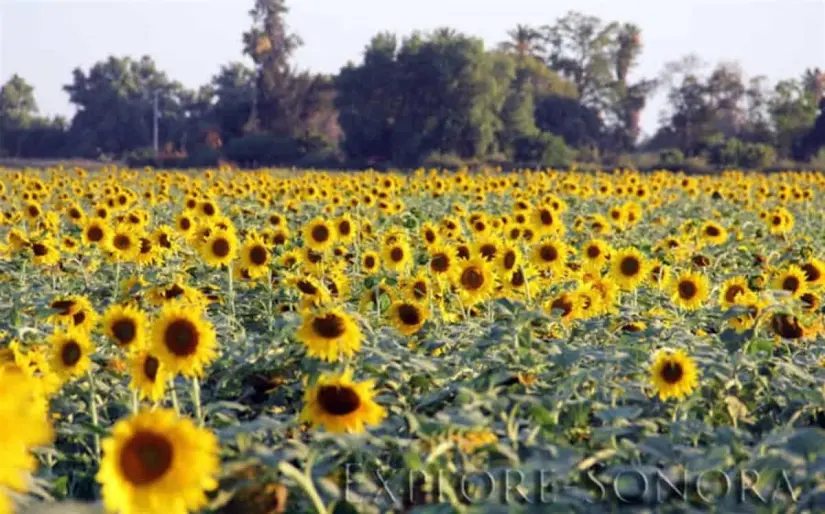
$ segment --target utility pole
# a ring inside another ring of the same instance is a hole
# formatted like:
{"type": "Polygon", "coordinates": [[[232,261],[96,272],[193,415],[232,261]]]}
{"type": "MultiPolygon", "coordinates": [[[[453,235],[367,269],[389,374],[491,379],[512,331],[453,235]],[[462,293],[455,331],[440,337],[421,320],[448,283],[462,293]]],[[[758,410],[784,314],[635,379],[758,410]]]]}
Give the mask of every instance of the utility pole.
{"type": "Polygon", "coordinates": [[[158,91],[156,90],[154,91],[153,112],[153,145],[155,158],[159,157],[159,98],[158,91]]]}

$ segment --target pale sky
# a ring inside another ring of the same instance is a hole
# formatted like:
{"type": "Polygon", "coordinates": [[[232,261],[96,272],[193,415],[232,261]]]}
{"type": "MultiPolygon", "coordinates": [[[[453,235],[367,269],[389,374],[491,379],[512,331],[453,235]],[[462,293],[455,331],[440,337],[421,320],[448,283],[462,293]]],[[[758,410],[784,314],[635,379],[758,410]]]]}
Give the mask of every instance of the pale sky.
{"type": "MultiPolygon", "coordinates": [[[[345,0],[291,0],[288,24],[306,43],[295,56],[299,67],[331,74],[350,60],[358,61],[367,42],[378,31],[389,30],[402,34],[446,26],[483,38],[489,48],[506,38],[506,31],[518,24],[545,25],[572,9],[610,20],[633,22],[642,27],[644,50],[634,76],[657,76],[665,63],[693,52],[710,64],[738,59],[747,75],[766,75],[771,81],[800,75],[806,67],[825,67],[825,0],[345,0]]],[[[33,85],[41,113],[71,115],[74,111],[61,87],[70,80],[73,67],[87,67],[111,54],[137,57],[147,53],[173,78],[192,88],[207,82],[223,63],[241,59],[241,33],[249,26],[248,10],[254,2],[245,0],[0,0],[0,83],[16,72],[33,85]]],[[[663,99],[661,94],[648,105],[641,123],[646,134],[655,130],[663,99]]]]}

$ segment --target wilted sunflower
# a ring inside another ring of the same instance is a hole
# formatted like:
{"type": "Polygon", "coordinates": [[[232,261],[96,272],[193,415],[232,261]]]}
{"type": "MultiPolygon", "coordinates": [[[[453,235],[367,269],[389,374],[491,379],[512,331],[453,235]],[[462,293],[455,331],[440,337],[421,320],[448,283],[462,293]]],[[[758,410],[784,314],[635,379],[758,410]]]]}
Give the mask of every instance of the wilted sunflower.
{"type": "Polygon", "coordinates": [[[319,217],[312,220],[305,225],[303,229],[303,237],[305,245],[315,251],[323,252],[331,248],[336,241],[336,235],[332,226],[327,221],[319,217]]]}
{"type": "Polygon", "coordinates": [[[750,292],[747,278],[743,276],[736,276],[726,280],[721,287],[719,295],[719,304],[722,309],[727,309],[734,305],[738,296],[750,292]]]}
{"type": "Polygon", "coordinates": [[[774,289],[787,291],[793,298],[800,298],[807,290],[806,274],[798,265],[790,265],[789,267],[779,272],[776,277],[773,284],[774,289]]]}
{"type": "Polygon", "coordinates": [[[207,429],[197,427],[190,419],[178,417],[175,412],[163,408],[151,411],[144,411],[118,423],[113,427],[112,436],[102,442],[104,455],[96,478],[102,485],[103,502],[108,510],[125,514],[141,514],[159,512],[174,514],[183,514],[201,509],[208,501],[205,492],[216,488],[220,464],[218,439],[207,429]]]}
{"type": "Polygon", "coordinates": [[[349,314],[338,308],[331,308],[314,313],[306,312],[303,317],[302,323],[296,334],[296,338],[307,347],[307,352],[309,356],[332,362],[338,361],[342,357],[349,357],[360,350],[363,335],[360,329],[349,314]]]}
{"type": "Polygon", "coordinates": [[[165,391],[167,379],[167,374],[165,368],[157,357],[147,348],[143,348],[138,351],[132,353],[129,358],[129,365],[131,380],[129,385],[130,389],[137,391],[141,399],[147,399],[154,402],[158,402],[163,398],[165,391]]]}
{"type": "Polygon", "coordinates": [[[91,364],[90,356],[94,349],[86,331],[78,328],[70,328],[66,331],[56,330],[50,337],[51,352],[50,363],[51,368],[64,382],[84,374],[89,368],[91,364]]]}
{"type": "Polygon", "coordinates": [[[661,400],[666,400],[670,398],[681,399],[691,393],[698,384],[698,369],[693,359],[682,349],[674,350],[659,350],[650,369],[652,384],[656,389],[661,400]]]}
{"type": "Polygon", "coordinates": [[[241,266],[246,269],[251,279],[268,276],[270,270],[269,268],[271,261],[271,255],[263,240],[258,234],[253,232],[249,234],[241,250],[241,266]]]}
{"type": "Polygon", "coordinates": [[[649,264],[641,253],[636,249],[631,247],[618,250],[611,258],[611,264],[610,277],[620,288],[631,291],[639,287],[648,277],[648,270],[649,264]]]}
{"type": "Polygon", "coordinates": [[[402,334],[408,336],[414,334],[420,330],[424,323],[429,317],[429,311],[421,302],[403,300],[393,303],[390,309],[390,315],[393,326],[402,334]]]}
{"type": "Polygon", "coordinates": [[[236,257],[238,250],[238,240],[234,233],[230,231],[220,230],[213,230],[209,236],[198,247],[198,252],[205,264],[212,267],[218,267],[230,264],[236,257]]]}
{"type": "Polygon", "coordinates": [[[684,272],[669,281],[667,288],[671,299],[674,304],[683,309],[690,311],[700,309],[708,297],[710,286],[709,280],[706,276],[696,272],[684,272]]]}
{"type": "Polygon", "coordinates": [[[145,341],[148,322],[145,313],[133,306],[126,306],[114,304],[103,315],[102,322],[104,333],[119,347],[128,351],[132,351],[138,349],[144,345],[145,341]]]}
{"type": "Polygon", "coordinates": [[[170,303],[165,305],[154,323],[152,351],[170,373],[175,374],[179,373],[185,376],[196,377],[202,374],[204,366],[211,363],[218,355],[215,331],[211,324],[203,318],[199,311],[181,304],[170,303]]]}
{"type": "Polygon", "coordinates": [[[475,258],[470,260],[460,262],[458,271],[454,278],[454,283],[465,306],[472,306],[490,297],[495,289],[495,276],[492,271],[489,264],[483,259],[479,258],[475,258]]]}
{"type": "Polygon", "coordinates": [[[308,422],[315,426],[323,426],[327,431],[335,433],[359,433],[364,431],[366,425],[378,425],[386,415],[386,411],[374,401],[374,381],[353,382],[351,371],[347,370],[341,375],[323,374],[314,385],[307,390],[304,396],[304,406],[300,415],[300,420],[308,422]]]}

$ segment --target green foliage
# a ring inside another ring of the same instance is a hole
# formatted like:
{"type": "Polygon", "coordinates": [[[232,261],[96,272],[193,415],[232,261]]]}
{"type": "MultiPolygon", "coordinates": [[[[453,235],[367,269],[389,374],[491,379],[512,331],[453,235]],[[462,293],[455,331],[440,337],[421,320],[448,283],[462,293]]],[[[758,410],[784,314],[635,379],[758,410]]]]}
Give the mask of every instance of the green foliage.
{"type": "Polygon", "coordinates": [[[515,143],[515,157],[518,163],[530,163],[537,166],[566,167],[572,163],[576,156],[576,152],[567,146],[562,138],[551,133],[544,132],[531,135],[526,135],[519,138],[515,143]]]}
{"type": "Polygon", "coordinates": [[[682,165],[685,161],[685,157],[682,151],[677,148],[670,148],[661,151],[659,155],[659,160],[661,165],[665,167],[670,167],[682,165]]]}

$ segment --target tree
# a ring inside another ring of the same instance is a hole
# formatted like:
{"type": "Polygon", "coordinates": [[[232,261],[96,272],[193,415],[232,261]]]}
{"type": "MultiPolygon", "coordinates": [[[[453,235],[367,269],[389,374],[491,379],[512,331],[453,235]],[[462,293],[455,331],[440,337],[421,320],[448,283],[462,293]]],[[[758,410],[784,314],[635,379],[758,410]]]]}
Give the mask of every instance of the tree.
{"type": "Polygon", "coordinates": [[[545,54],[546,50],[543,38],[540,31],[527,25],[519,24],[513,29],[508,31],[507,34],[511,40],[499,43],[499,49],[506,53],[512,54],[520,58],[529,56],[535,58],[540,58],[545,54]]]}
{"type": "Polygon", "coordinates": [[[775,85],[773,94],[768,103],[772,122],[775,133],[775,143],[779,156],[788,157],[800,152],[794,150],[800,140],[813,126],[819,110],[819,103],[811,92],[807,92],[801,80],[787,79],[779,82],[775,85]]]}
{"type": "Polygon", "coordinates": [[[216,126],[220,132],[222,138],[226,140],[242,136],[246,125],[253,113],[256,95],[255,70],[250,68],[239,62],[233,62],[221,67],[218,73],[211,79],[212,112],[216,126]]]}
{"type": "Polygon", "coordinates": [[[9,130],[23,128],[30,125],[37,114],[38,110],[34,95],[34,88],[18,75],[14,74],[0,89],[0,126],[4,130],[9,130]]]}

